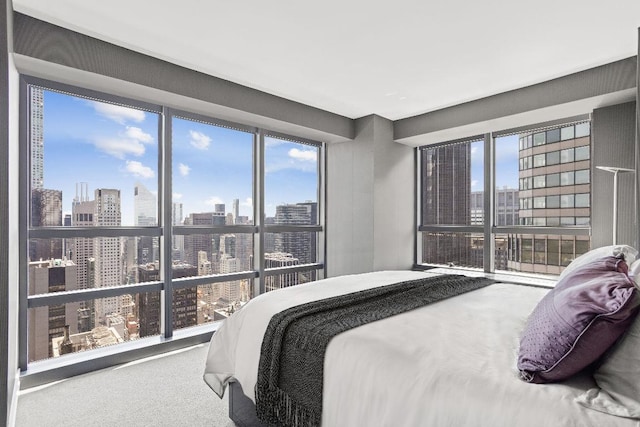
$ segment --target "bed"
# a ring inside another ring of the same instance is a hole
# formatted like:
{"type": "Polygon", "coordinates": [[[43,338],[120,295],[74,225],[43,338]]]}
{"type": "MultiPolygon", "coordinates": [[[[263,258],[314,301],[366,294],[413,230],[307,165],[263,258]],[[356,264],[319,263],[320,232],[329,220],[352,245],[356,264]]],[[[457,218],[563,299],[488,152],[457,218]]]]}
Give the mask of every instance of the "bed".
{"type": "MultiPolygon", "coordinates": [[[[521,334],[530,314],[548,292],[549,288],[496,282],[415,309],[345,331],[331,339],[324,353],[321,417],[322,426],[545,426],[640,426],[639,420],[615,416],[576,403],[588,390],[597,390],[598,386],[590,373],[580,372],[566,380],[549,384],[532,384],[523,380],[516,365],[521,334]]],[[[340,295],[443,275],[438,269],[426,271],[386,271],[338,277],[270,292],[255,298],[223,323],[212,337],[203,379],[218,396],[222,397],[228,385],[233,385],[230,394],[230,416],[239,425],[260,425],[253,411],[263,337],[272,317],[286,309],[340,295]]]]}

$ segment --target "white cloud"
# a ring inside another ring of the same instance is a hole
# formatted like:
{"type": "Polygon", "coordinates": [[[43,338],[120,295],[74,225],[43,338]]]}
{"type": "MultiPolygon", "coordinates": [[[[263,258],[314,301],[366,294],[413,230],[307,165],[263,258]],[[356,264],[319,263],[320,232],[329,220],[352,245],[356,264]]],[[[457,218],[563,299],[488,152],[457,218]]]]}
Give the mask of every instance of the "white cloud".
{"type": "Polygon", "coordinates": [[[175,191],[172,196],[173,200],[178,200],[182,199],[183,195],[184,194],[179,193],[175,193],[175,191]]]}
{"type": "Polygon", "coordinates": [[[250,209],[253,205],[253,201],[252,198],[249,197],[244,200],[245,201],[240,202],[240,206],[245,207],[249,207],[250,209]]]}
{"type": "Polygon", "coordinates": [[[91,104],[96,112],[102,116],[121,124],[124,124],[129,121],[137,122],[138,123],[144,121],[145,117],[145,112],[143,111],[130,108],[118,105],[110,104],[101,102],[91,101],[91,104]]]}
{"type": "Polygon", "coordinates": [[[150,167],[144,166],[141,162],[135,161],[126,161],[126,170],[135,176],[143,178],[153,178],[155,175],[154,171],[150,167]]]}
{"type": "Polygon", "coordinates": [[[142,156],[145,152],[145,148],[143,144],[136,140],[119,138],[100,138],[94,141],[94,144],[97,149],[122,160],[127,155],[142,156]]]}
{"type": "Polygon", "coordinates": [[[291,148],[288,152],[289,157],[298,160],[309,162],[317,162],[317,150],[300,150],[296,148],[291,148]]]}
{"type": "Polygon", "coordinates": [[[268,149],[268,147],[274,147],[283,144],[285,144],[287,141],[282,140],[269,137],[266,137],[265,140],[265,145],[268,149]]]}
{"type": "Polygon", "coordinates": [[[143,143],[151,143],[154,141],[153,137],[149,134],[144,132],[141,128],[130,126],[126,127],[125,135],[129,138],[139,141],[143,143]]]}
{"type": "Polygon", "coordinates": [[[191,145],[196,148],[202,150],[207,150],[212,140],[211,138],[203,133],[191,130],[189,131],[191,140],[190,141],[191,145]]]}
{"type": "Polygon", "coordinates": [[[479,180],[472,180],[471,182],[471,186],[472,188],[476,188],[479,182],[477,181],[479,180]]]}
{"type": "Polygon", "coordinates": [[[207,205],[211,205],[212,206],[216,204],[224,204],[224,200],[219,197],[215,196],[213,196],[203,202],[207,205]]]}
{"type": "Polygon", "coordinates": [[[179,163],[178,168],[179,168],[179,172],[182,176],[186,176],[190,174],[191,168],[190,167],[182,163],[179,163]]]}

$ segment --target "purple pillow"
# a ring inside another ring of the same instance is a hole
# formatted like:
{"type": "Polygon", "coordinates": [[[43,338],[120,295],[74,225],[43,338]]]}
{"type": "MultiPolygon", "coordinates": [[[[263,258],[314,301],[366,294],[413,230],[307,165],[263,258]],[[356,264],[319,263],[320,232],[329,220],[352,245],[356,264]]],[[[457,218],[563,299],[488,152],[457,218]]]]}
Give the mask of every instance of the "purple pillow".
{"type": "Polygon", "coordinates": [[[524,380],[535,383],[543,383],[563,380],[578,372],[598,359],[623,333],[631,323],[637,313],[638,303],[634,282],[627,276],[628,268],[623,258],[608,256],[590,262],[572,271],[560,280],[556,285],[538,304],[529,317],[521,337],[518,361],[518,368],[524,380]]]}

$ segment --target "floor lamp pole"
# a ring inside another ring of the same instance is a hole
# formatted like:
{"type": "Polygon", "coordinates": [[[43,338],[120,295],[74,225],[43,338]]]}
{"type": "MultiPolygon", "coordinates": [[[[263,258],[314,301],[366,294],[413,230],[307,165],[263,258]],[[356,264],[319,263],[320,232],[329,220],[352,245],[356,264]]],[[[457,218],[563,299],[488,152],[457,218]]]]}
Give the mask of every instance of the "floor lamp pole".
{"type": "Polygon", "coordinates": [[[612,243],[613,245],[617,244],[617,215],[618,183],[618,176],[620,172],[634,172],[636,171],[633,169],[616,167],[600,166],[596,166],[596,168],[610,172],[614,173],[613,192],[613,220],[612,218],[613,230],[612,243]]]}

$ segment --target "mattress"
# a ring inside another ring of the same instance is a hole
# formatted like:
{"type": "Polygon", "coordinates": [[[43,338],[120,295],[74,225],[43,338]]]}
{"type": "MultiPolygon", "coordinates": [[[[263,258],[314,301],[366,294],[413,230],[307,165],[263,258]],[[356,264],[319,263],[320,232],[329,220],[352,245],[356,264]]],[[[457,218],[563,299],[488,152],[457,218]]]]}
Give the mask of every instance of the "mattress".
{"type": "MultiPolygon", "coordinates": [[[[529,314],[549,289],[505,283],[497,283],[483,288],[347,331],[333,338],[326,350],[324,368],[322,426],[362,425],[375,426],[595,426],[639,426],[638,421],[612,416],[585,408],[573,400],[595,384],[590,376],[582,374],[561,383],[539,385],[522,382],[515,367],[520,332],[529,314]]],[[[296,305],[337,295],[438,274],[428,272],[385,271],[332,278],[267,293],[255,298],[224,322],[212,338],[206,363],[204,380],[221,398],[229,381],[238,381],[249,399],[255,401],[254,393],[263,334],[273,314],[296,305]]]]}

